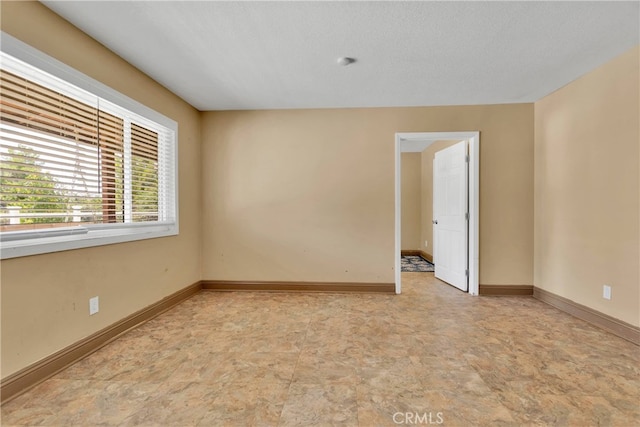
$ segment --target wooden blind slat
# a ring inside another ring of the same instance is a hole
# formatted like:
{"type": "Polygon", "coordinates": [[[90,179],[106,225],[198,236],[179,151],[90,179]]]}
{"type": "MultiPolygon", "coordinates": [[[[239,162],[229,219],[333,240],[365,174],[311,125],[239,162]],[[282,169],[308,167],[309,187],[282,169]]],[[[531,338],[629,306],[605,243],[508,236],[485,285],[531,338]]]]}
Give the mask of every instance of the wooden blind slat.
{"type": "Polygon", "coordinates": [[[87,104],[84,102],[62,94],[57,91],[34,82],[2,68],[0,71],[0,75],[3,81],[14,83],[23,87],[25,91],[30,90],[41,94],[40,97],[53,97],[62,96],[68,104],[77,106],[79,108],[84,108],[87,104]]]}
{"type": "Polygon", "coordinates": [[[35,93],[25,93],[17,92],[18,88],[11,85],[3,85],[1,88],[3,95],[3,102],[10,104],[22,105],[26,111],[29,111],[35,114],[41,114],[52,113],[63,117],[67,117],[76,121],[87,125],[94,126],[97,119],[95,108],[88,108],[80,109],[66,103],[62,100],[50,99],[43,99],[33,96],[35,93]]]}

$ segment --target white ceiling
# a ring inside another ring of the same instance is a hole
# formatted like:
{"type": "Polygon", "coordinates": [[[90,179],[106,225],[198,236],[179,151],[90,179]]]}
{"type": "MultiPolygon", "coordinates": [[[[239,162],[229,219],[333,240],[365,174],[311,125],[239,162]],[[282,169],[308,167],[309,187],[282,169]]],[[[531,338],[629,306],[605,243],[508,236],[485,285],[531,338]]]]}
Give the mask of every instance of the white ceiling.
{"type": "Polygon", "coordinates": [[[424,151],[427,147],[434,143],[439,142],[453,142],[456,140],[444,140],[440,138],[424,138],[417,137],[419,138],[413,139],[400,138],[401,143],[400,146],[400,153],[420,153],[424,151]]]}
{"type": "Polygon", "coordinates": [[[640,43],[640,2],[300,2],[224,2],[140,1],[130,2],[74,1],[42,1],[51,9],[200,110],[354,107],[457,105],[533,102],[640,43]],[[358,61],[346,67],[337,66],[336,58],[353,55],[358,61]]]}

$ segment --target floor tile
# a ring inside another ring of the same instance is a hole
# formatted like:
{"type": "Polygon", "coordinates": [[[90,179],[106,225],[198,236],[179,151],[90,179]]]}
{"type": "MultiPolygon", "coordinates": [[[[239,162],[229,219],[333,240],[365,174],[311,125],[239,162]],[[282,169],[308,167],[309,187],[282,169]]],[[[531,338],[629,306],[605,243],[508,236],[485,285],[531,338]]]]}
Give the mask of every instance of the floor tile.
{"type": "Polygon", "coordinates": [[[306,426],[315,425],[319,426],[328,425],[358,426],[358,415],[356,393],[355,387],[349,384],[333,383],[316,383],[308,384],[297,382],[293,382],[290,387],[284,407],[280,418],[279,425],[284,426],[306,426]]]}
{"type": "Polygon", "coordinates": [[[640,348],[529,297],[472,297],[434,278],[432,273],[403,273],[402,295],[202,292],[132,331],[1,407],[2,426],[66,426],[131,425],[156,426],[395,426],[399,425],[492,426],[640,426],[640,348]]]}

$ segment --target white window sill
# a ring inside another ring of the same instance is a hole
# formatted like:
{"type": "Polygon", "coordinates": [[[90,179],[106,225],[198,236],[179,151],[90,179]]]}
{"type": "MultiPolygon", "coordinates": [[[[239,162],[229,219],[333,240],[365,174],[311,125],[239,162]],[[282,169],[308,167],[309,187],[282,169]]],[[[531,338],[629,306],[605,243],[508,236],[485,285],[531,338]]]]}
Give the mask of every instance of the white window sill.
{"type": "Polygon", "coordinates": [[[119,228],[101,227],[74,227],[46,230],[39,233],[29,232],[24,234],[30,237],[28,238],[9,240],[0,235],[0,259],[7,259],[62,251],[92,247],[176,235],[178,234],[178,224],[168,223],[166,224],[140,225],[119,228]],[[44,237],[37,237],[38,233],[44,237]]]}

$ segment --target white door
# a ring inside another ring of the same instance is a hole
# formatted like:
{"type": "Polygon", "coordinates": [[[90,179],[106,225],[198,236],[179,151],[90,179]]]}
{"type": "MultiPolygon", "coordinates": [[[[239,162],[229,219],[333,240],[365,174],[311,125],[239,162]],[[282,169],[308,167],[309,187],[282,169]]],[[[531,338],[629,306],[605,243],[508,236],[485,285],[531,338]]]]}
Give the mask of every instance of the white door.
{"type": "Polygon", "coordinates": [[[468,222],[467,218],[468,204],[467,141],[463,141],[435,153],[433,172],[433,225],[435,277],[440,279],[464,291],[468,291],[467,263],[468,253],[467,243],[468,239],[468,222]]]}

